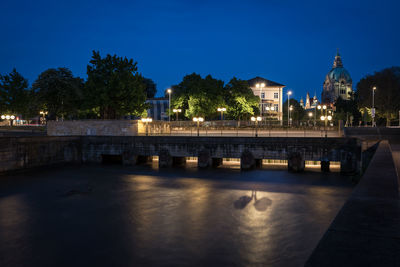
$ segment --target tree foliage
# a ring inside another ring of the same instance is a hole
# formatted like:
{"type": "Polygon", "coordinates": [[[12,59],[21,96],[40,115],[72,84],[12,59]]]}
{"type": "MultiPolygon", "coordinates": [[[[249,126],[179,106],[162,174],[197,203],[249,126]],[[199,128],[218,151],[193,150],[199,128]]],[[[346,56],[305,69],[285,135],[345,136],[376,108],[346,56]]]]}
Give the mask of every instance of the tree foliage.
{"type": "Polygon", "coordinates": [[[228,111],[228,117],[236,120],[247,119],[251,116],[259,113],[259,97],[254,95],[253,91],[250,88],[247,81],[241,80],[234,77],[230,81],[225,88],[225,94],[226,92],[225,100],[228,105],[227,113],[228,111]]]}
{"type": "Polygon", "coordinates": [[[219,114],[216,110],[220,107],[225,107],[227,110],[227,117],[234,119],[246,119],[250,116],[258,112],[258,106],[259,98],[254,95],[247,82],[233,78],[229,83],[224,86],[224,82],[220,80],[214,79],[210,74],[203,79],[199,74],[193,73],[184,77],[181,83],[172,87],[173,93],[171,102],[173,108],[180,108],[184,110],[185,117],[190,118],[197,116],[203,116],[209,119],[219,118],[219,114]]]}
{"type": "Polygon", "coordinates": [[[400,67],[391,67],[375,73],[372,75],[368,75],[361,79],[357,85],[358,103],[359,109],[365,110],[368,108],[372,107],[372,95],[373,87],[377,88],[375,92],[374,105],[376,109],[376,114],[377,118],[385,118],[387,122],[396,117],[397,114],[400,109],[400,67]]]}
{"type": "Polygon", "coordinates": [[[24,117],[31,115],[34,108],[34,100],[33,102],[34,97],[32,93],[28,88],[28,81],[19,73],[14,68],[10,74],[4,75],[0,75],[0,110],[1,114],[8,113],[15,115],[21,115],[24,117]]]}
{"type": "Polygon", "coordinates": [[[87,71],[88,79],[85,86],[86,98],[88,108],[98,110],[99,114],[102,119],[114,119],[119,118],[125,115],[131,115],[140,116],[146,108],[145,99],[146,101],[146,86],[141,75],[137,71],[137,63],[130,59],[119,57],[115,55],[112,56],[108,54],[105,58],[101,57],[99,52],[93,51],[92,59],[87,67],[87,71]]]}
{"type": "Polygon", "coordinates": [[[354,93],[349,100],[344,100],[340,97],[339,96],[335,103],[335,107],[334,120],[337,121],[341,120],[345,122],[350,123],[352,118],[354,123],[355,123],[362,119],[361,114],[358,108],[357,102],[358,97],[356,93],[354,93]]]}
{"type": "Polygon", "coordinates": [[[82,78],[74,77],[70,70],[66,68],[59,68],[55,69],[51,68],[41,73],[32,86],[33,91],[35,94],[35,99],[37,102],[38,108],[42,110],[48,111],[48,116],[52,119],[62,117],[76,117],[83,101],[83,94],[82,92],[83,82],[82,78]]]}
{"type": "Polygon", "coordinates": [[[224,97],[224,82],[213,78],[210,74],[204,78],[197,74],[193,73],[184,77],[181,83],[172,87],[173,95],[171,106],[185,110],[185,117],[190,118],[197,116],[202,116],[210,119],[217,116],[217,108],[225,106],[224,97]]]}
{"type": "Polygon", "coordinates": [[[156,85],[152,79],[147,78],[143,78],[143,83],[145,84],[146,96],[148,98],[154,98],[157,91],[156,86],[156,85]]]}
{"type": "MultiPolygon", "coordinates": [[[[289,103],[289,107],[292,106],[292,110],[290,112],[290,117],[292,120],[292,124],[295,125],[299,125],[299,123],[300,121],[305,119],[306,113],[303,107],[301,107],[299,102],[295,99],[291,98],[289,103]]],[[[288,101],[286,100],[283,104],[283,121],[287,123],[288,119],[288,101]]]]}

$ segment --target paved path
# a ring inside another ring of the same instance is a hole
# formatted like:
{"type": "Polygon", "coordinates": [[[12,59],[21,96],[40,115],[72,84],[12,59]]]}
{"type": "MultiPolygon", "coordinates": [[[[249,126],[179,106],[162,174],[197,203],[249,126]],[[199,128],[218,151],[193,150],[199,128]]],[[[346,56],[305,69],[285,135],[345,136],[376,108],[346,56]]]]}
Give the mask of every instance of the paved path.
{"type": "MultiPolygon", "coordinates": [[[[366,172],[349,199],[338,214],[311,256],[305,266],[400,266],[400,204],[397,173],[388,141],[382,141],[377,150],[366,172]]],[[[398,147],[395,147],[395,160],[399,165],[398,147]]]]}

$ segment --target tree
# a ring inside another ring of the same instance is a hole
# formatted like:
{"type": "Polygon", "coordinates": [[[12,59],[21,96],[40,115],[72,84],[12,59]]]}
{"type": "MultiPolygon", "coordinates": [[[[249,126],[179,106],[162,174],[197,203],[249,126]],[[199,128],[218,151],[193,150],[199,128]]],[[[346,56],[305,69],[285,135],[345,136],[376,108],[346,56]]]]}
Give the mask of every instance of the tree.
{"type": "Polygon", "coordinates": [[[55,69],[51,68],[41,73],[32,86],[34,92],[40,109],[48,111],[48,116],[52,119],[60,117],[71,117],[69,118],[76,117],[81,106],[83,98],[83,94],[82,90],[83,84],[83,80],[78,77],[74,77],[71,71],[66,68],[59,68],[55,69]]]}
{"type": "Polygon", "coordinates": [[[99,52],[93,51],[92,59],[87,67],[87,71],[88,79],[85,88],[86,100],[89,108],[97,110],[102,119],[116,119],[126,115],[141,116],[148,106],[145,104],[146,96],[146,86],[141,75],[137,71],[137,63],[131,59],[108,55],[104,58],[101,57],[99,52]]]}
{"type": "Polygon", "coordinates": [[[388,125],[390,123],[390,119],[396,118],[397,114],[400,109],[400,67],[391,67],[375,73],[372,75],[368,75],[361,79],[357,85],[358,103],[359,109],[365,110],[372,107],[372,95],[373,87],[377,88],[375,92],[374,105],[376,109],[376,115],[377,119],[381,118],[385,118],[388,125]]]}
{"type": "Polygon", "coordinates": [[[228,117],[237,120],[244,119],[248,119],[252,115],[259,114],[259,97],[254,95],[253,91],[250,88],[247,81],[241,80],[234,77],[230,81],[225,87],[225,101],[228,107],[227,110],[228,117]]]}
{"type": "Polygon", "coordinates": [[[220,80],[214,79],[210,74],[203,79],[200,75],[193,73],[184,77],[181,83],[172,87],[173,93],[171,102],[171,107],[176,108],[180,108],[185,111],[185,117],[190,118],[197,116],[203,116],[209,119],[218,116],[217,108],[225,106],[224,99],[224,82],[220,80]]]}
{"type": "Polygon", "coordinates": [[[147,78],[143,78],[143,81],[146,87],[146,97],[149,98],[154,98],[155,95],[157,91],[156,86],[156,85],[152,79],[147,78]]]}
{"type": "MultiPolygon", "coordinates": [[[[293,110],[290,111],[290,117],[292,120],[293,125],[298,125],[301,120],[303,120],[306,114],[305,110],[300,106],[299,102],[295,99],[290,99],[289,106],[292,106],[293,110]]],[[[288,101],[286,100],[283,104],[283,121],[287,123],[288,119],[288,101]]]]}
{"type": "Polygon", "coordinates": [[[349,100],[344,100],[340,97],[339,96],[335,103],[335,107],[334,120],[337,121],[341,120],[348,123],[345,124],[349,124],[352,116],[354,122],[359,121],[361,118],[361,114],[357,106],[357,95],[358,94],[354,93],[349,100]]]}
{"type": "Polygon", "coordinates": [[[33,98],[32,92],[28,88],[28,81],[19,73],[14,68],[12,72],[5,76],[0,75],[0,109],[1,113],[10,113],[14,115],[21,115],[24,117],[28,117],[32,114],[33,104],[34,103],[33,98]]]}

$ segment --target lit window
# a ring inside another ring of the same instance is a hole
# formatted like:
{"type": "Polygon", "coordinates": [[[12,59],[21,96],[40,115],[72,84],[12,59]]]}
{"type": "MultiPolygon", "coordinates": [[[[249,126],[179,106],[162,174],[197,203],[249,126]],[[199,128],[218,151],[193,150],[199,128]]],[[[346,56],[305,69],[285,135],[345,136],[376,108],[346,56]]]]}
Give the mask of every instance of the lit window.
{"type": "Polygon", "coordinates": [[[265,93],[263,93],[265,92],[261,93],[261,98],[264,99],[265,97],[265,93]]]}
{"type": "Polygon", "coordinates": [[[274,98],[277,99],[278,99],[279,95],[278,93],[274,93],[274,98]]]}

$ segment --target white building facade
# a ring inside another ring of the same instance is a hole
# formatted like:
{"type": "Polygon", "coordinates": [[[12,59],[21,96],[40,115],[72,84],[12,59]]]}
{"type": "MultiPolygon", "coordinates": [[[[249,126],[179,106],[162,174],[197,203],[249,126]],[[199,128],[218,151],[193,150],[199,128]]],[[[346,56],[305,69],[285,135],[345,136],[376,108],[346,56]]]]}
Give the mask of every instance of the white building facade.
{"type": "Polygon", "coordinates": [[[259,107],[260,105],[261,116],[264,118],[269,118],[278,120],[282,122],[283,116],[283,88],[286,86],[261,77],[256,77],[247,81],[249,86],[255,95],[260,97],[260,102],[259,107]]]}

